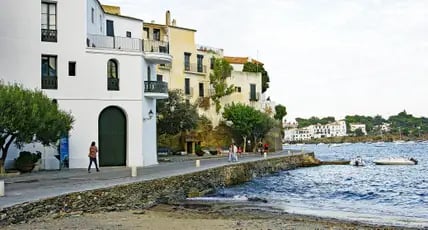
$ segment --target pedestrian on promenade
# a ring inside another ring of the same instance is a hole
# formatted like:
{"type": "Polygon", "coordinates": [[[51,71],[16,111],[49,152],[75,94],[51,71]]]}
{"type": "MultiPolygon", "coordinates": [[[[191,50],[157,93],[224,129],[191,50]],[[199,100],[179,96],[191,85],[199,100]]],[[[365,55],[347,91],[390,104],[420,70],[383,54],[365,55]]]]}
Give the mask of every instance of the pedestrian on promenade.
{"type": "Polygon", "coordinates": [[[241,157],[242,155],[242,148],[240,145],[237,150],[239,156],[241,157]]]}
{"type": "Polygon", "coordinates": [[[258,147],[258,151],[262,156],[263,154],[263,143],[260,141],[259,140],[258,147]]]}
{"type": "Polygon", "coordinates": [[[229,162],[234,161],[238,162],[238,158],[237,153],[238,150],[236,145],[235,145],[233,141],[231,145],[229,148],[229,158],[228,160],[229,162]]]}
{"type": "Polygon", "coordinates": [[[267,142],[264,144],[264,152],[267,153],[268,153],[269,145],[267,142]]]}
{"type": "Polygon", "coordinates": [[[99,172],[99,169],[97,163],[97,156],[98,150],[96,146],[95,142],[94,140],[91,144],[90,149],[89,147],[89,152],[88,156],[90,161],[88,168],[88,173],[90,173],[90,169],[91,169],[92,162],[94,162],[96,169],[97,172],[99,172]]]}

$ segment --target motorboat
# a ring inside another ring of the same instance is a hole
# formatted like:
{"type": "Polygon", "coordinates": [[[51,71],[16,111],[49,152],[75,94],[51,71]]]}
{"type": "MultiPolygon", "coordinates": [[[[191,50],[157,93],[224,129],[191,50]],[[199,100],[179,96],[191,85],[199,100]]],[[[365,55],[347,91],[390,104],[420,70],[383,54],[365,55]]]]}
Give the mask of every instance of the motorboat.
{"type": "Polygon", "coordinates": [[[419,162],[416,159],[412,158],[406,158],[401,157],[397,158],[385,158],[372,161],[377,165],[415,165],[419,162]]]}
{"type": "Polygon", "coordinates": [[[327,146],[331,148],[334,147],[339,147],[343,145],[339,143],[332,143],[334,144],[330,144],[327,146]]]}
{"type": "Polygon", "coordinates": [[[353,166],[365,166],[365,163],[360,156],[357,156],[357,157],[351,160],[349,164],[353,166]]]}

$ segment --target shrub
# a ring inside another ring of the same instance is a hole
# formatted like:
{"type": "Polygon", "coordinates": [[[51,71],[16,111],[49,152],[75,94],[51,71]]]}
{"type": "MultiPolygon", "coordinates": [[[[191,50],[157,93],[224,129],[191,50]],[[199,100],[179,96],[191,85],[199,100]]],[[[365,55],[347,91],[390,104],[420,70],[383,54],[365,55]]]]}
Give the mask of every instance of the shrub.
{"type": "Polygon", "coordinates": [[[30,151],[22,151],[17,159],[15,159],[15,165],[16,169],[23,173],[32,171],[36,162],[41,158],[41,152],[37,152],[37,154],[29,152],[30,151]]]}
{"type": "Polygon", "coordinates": [[[201,147],[202,146],[197,145],[195,147],[195,151],[196,155],[201,156],[205,155],[204,154],[204,152],[201,147]]]}

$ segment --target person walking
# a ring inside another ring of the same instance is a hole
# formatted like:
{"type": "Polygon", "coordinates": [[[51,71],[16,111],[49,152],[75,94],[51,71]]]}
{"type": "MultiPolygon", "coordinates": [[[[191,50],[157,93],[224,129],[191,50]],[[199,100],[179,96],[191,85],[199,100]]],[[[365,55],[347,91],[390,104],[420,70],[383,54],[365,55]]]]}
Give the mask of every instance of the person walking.
{"type": "Polygon", "coordinates": [[[96,146],[95,142],[94,140],[91,144],[90,149],[89,147],[89,152],[88,156],[90,161],[88,168],[88,173],[90,173],[90,169],[91,169],[92,162],[94,162],[96,169],[97,172],[99,172],[99,169],[97,163],[97,156],[98,150],[96,146]]]}
{"type": "Polygon", "coordinates": [[[238,150],[237,151],[237,146],[233,143],[232,143],[229,149],[229,158],[228,160],[229,162],[234,161],[238,162],[237,152],[238,150]]]}

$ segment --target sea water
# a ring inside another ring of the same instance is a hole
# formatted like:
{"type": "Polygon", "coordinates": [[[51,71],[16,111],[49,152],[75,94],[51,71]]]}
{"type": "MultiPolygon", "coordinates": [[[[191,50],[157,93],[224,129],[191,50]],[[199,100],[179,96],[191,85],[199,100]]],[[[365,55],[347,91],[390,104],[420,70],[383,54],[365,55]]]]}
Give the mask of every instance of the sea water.
{"type": "Polygon", "coordinates": [[[349,160],[360,155],[367,165],[362,168],[349,165],[329,165],[284,171],[274,175],[258,178],[239,186],[221,189],[213,197],[258,197],[268,199],[268,204],[290,213],[305,214],[367,222],[377,224],[384,224],[415,227],[428,227],[428,142],[390,143],[382,143],[364,143],[333,145],[323,144],[325,145],[284,146],[284,149],[295,149],[315,152],[315,156],[321,160],[337,160],[342,159],[349,160]],[[419,161],[417,165],[374,165],[373,160],[387,157],[413,157],[419,161]]]}

